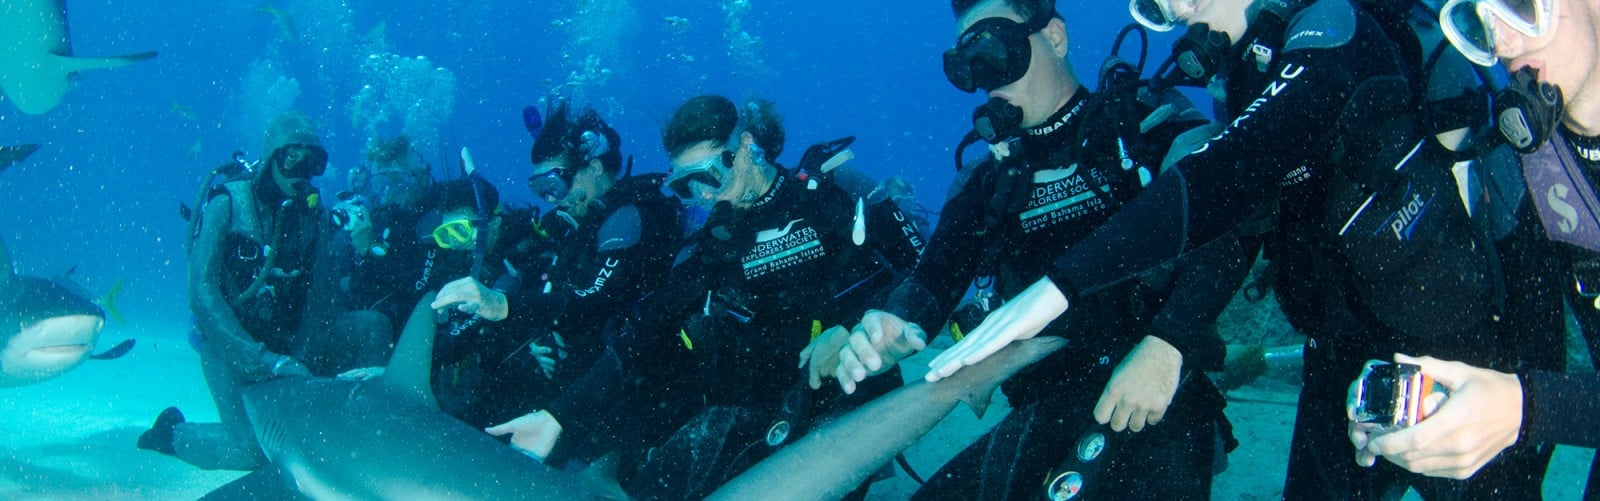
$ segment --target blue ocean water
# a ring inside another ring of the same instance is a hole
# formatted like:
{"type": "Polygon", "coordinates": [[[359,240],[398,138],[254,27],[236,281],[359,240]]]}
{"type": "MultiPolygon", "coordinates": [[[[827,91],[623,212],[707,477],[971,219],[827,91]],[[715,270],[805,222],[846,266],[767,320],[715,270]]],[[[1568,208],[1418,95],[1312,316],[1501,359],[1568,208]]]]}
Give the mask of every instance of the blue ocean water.
{"type": "MultiPolygon", "coordinates": [[[[157,50],[157,59],[123,68],[82,72],[59,106],[38,117],[0,103],[0,144],[42,144],[35,156],[0,175],[0,232],[24,272],[52,276],[77,265],[76,278],[96,292],[126,280],[118,305],[131,323],[186,332],[184,225],[177,204],[193,202],[199,177],[238,150],[259,158],[265,123],[283,109],[301,110],[319,122],[332,162],[320,185],[326,195],[343,187],[345,171],[361,162],[368,137],[406,132],[421,143],[439,178],[456,174],[455,150],[466,145],[509,202],[527,202],[528,138],[519,111],[557,93],[598,109],[624,136],[623,152],[635,156],[639,172],[666,170],[665,155],[659,147],[659,129],[676,104],[701,93],[772,99],[786,116],[790,140],[783,160],[793,163],[809,143],[856,134],[857,165],[878,177],[900,175],[911,181],[926,205],[936,210],[953,175],[952,150],[982,97],[958,92],[943,78],[939,56],[955,37],[949,6],[941,2],[813,0],[594,0],[445,2],[441,1],[293,0],[268,3],[187,1],[67,2],[74,52],[89,57],[157,50]]],[[[1070,30],[1072,59],[1081,75],[1092,75],[1128,15],[1120,4],[1072,0],[1059,3],[1070,30]]],[[[1157,38],[1151,56],[1165,55],[1169,42],[1157,38]]]]}

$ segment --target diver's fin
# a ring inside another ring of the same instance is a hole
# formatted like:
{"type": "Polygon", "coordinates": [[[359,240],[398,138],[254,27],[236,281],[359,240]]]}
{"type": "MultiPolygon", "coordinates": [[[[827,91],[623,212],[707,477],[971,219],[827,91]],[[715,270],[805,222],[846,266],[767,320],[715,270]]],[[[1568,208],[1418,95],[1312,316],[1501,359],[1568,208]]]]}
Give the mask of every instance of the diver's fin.
{"type": "Polygon", "coordinates": [[[136,339],[128,339],[101,353],[93,354],[88,357],[95,360],[111,360],[119,358],[130,352],[134,347],[136,343],[136,339]]]}
{"type": "Polygon", "coordinates": [[[0,147],[0,171],[6,170],[5,169],[26,159],[38,150],[40,146],[36,144],[23,144],[15,146],[6,146],[0,147]]]}
{"type": "Polygon", "coordinates": [[[397,342],[389,363],[380,379],[381,384],[417,405],[437,408],[437,403],[431,390],[432,353],[435,334],[435,313],[429,306],[434,300],[435,294],[431,293],[424,296],[413,309],[397,342]]]}

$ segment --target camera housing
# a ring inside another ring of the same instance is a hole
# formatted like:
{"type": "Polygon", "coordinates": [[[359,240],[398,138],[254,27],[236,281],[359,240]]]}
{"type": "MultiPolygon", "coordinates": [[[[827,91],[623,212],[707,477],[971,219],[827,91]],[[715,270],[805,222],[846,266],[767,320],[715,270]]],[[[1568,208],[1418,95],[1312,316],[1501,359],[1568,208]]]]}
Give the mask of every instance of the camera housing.
{"type": "Polygon", "coordinates": [[[1370,433],[1381,434],[1408,427],[1420,422],[1437,410],[1448,396],[1448,390],[1423,373],[1419,365],[1369,360],[1363,367],[1361,374],[1351,386],[1347,398],[1347,413],[1350,421],[1370,433]]]}

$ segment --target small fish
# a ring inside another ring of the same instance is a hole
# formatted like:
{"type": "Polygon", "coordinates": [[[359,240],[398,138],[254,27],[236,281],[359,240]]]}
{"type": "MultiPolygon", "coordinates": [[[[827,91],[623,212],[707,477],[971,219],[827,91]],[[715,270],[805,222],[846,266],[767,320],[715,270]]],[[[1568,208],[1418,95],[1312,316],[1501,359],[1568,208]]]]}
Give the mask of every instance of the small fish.
{"type": "Polygon", "coordinates": [[[256,10],[272,16],[284,39],[293,42],[298,41],[299,37],[293,17],[288,13],[276,8],[269,3],[256,10]]]}
{"type": "Polygon", "coordinates": [[[174,114],[189,121],[198,121],[198,114],[194,108],[174,101],[169,111],[174,114]]]}

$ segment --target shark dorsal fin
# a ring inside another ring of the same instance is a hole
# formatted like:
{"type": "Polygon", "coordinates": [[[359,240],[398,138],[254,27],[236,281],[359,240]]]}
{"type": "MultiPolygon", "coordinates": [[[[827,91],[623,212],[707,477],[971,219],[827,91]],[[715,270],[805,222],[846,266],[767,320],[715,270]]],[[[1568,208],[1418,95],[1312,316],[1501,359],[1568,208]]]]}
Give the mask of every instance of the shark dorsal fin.
{"type": "Polygon", "coordinates": [[[437,409],[437,403],[431,390],[432,351],[435,333],[435,313],[429,306],[434,300],[435,295],[430,293],[423,297],[414,308],[403,329],[384,374],[380,379],[380,384],[416,405],[437,409]]]}
{"type": "Polygon", "coordinates": [[[932,384],[943,384],[956,385],[962,392],[958,399],[967,404],[978,418],[982,419],[990,405],[994,392],[999,388],[1000,384],[1025,368],[1064,347],[1068,343],[1065,339],[1052,336],[1041,336],[1034,338],[1015,342],[990,356],[984,361],[961,370],[954,375],[932,384]],[[1014,356],[1023,359],[1023,363],[1001,363],[1000,360],[1014,356]]]}

